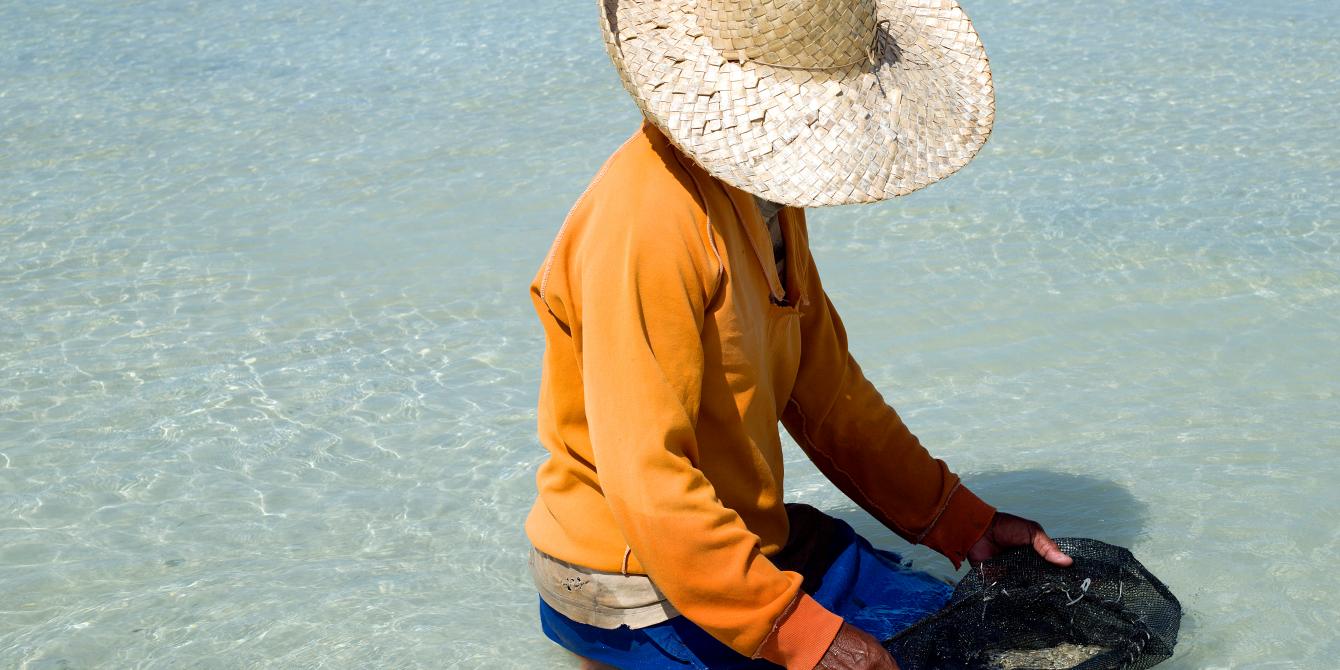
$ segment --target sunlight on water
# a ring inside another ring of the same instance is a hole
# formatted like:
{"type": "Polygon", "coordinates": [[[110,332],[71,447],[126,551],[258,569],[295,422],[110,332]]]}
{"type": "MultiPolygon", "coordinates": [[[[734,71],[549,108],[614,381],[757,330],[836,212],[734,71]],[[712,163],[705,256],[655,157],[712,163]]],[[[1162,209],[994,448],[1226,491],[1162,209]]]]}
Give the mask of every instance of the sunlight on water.
{"type": "MultiPolygon", "coordinates": [[[[536,668],[572,665],[538,631],[521,527],[542,453],[532,434],[541,339],[526,288],[565,212],[605,156],[636,127],[636,115],[600,47],[593,7],[584,4],[448,3],[102,3],[82,1],[0,7],[0,445],[0,666],[40,669],[104,667],[536,668]]],[[[991,56],[998,89],[998,126],[980,158],[951,180],[896,202],[811,212],[813,248],[862,364],[924,441],[991,503],[1042,520],[1056,535],[1088,535],[1130,547],[1188,608],[1174,667],[1327,667],[1337,654],[1340,584],[1325,575],[1340,556],[1340,316],[1340,231],[1336,16],[1324,2],[1045,3],[1024,0],[968,6],[991,56]]],[[[841,496],[791,449],[791,495],[845,518],[881,544],[904,547],[841,496]]],[[[911,548],[919,567],[948,576],[947,563],[911,548]]]]}

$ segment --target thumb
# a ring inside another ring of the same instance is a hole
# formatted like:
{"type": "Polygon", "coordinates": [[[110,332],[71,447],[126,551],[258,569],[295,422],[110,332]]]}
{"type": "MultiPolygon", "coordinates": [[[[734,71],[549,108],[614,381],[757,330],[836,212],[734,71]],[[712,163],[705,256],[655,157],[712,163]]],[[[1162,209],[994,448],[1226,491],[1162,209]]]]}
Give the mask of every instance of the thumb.
{"type": "Polygon", "coordinates": [[[1034,530],[1031,543],[1036,553],[1048,562],[1061,567],[1067,567],[1073,564],[1073,559],[1060,550],[1053,540],[1039,527],[1034,530]]]}

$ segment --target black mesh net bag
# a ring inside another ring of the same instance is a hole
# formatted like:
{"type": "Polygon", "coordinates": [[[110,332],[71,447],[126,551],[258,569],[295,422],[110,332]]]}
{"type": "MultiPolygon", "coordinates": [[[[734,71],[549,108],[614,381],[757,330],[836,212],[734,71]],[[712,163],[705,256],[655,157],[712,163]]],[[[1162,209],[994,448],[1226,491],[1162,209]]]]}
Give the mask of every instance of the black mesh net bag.
{"type": "Polygon", "coordinates": [[[1045,562],[1030,548],[1018,548],[1004,553],[970,572],[958,585],[947,606],[884,643],[904,670],[1000,670],[1072,668],[1087,670],[1149,668],[1172,655],[1183,609],[1167,587],[1146,570],[1128,550],[1091,539],[1057,538],[1057,545],[1075,560],[1073,565],[1064,569],[1045,562]]]}

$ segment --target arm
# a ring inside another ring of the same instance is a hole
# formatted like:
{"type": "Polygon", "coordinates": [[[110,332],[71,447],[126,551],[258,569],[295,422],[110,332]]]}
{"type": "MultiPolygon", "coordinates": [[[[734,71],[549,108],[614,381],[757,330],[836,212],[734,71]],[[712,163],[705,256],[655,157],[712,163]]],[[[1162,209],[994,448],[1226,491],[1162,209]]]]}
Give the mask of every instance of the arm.
{"type": "Polygon", "coordinates": [[[817,269],[807,254],[806,284],[812,303],[802,317],[802,360],[795,387],[782,421],[816,466],[842,491],[905,540],[928,546],[946,556],[957,567],[987,530],[996,511],[968,490],[945,464],[931,456],[864,375],[848,351],[847,338],[840,319],[819,282],[817,269]]]}
{"type": "Polygon", "coordinates": [[[676,224],[630,220],[589,237],[582,250],[580,322],[572,330],[581,354],[585,407],[600,487],[631,552],[677,610],[714,637],[746,656],[758,655],[791,668],[813,669],[836,633],[842,621],[800,591],[801,575],[780,570],[759,552],[758,540],[734,511],[724,507],[699,468],[695,429],[700,401],[704,357],[701,335],[706,307],[716,287],[717,273],[703,250],[695,219],[676,224]]]}
{"type": "Polygon", "coordinates": [[[841,490],[888,527],[909,541],[928,546],[949,558],[957,569],[965,558],[975,565],[1012,546],[1031,545],[1042,558],[1061,567],[1072,563],[1036,522],[996,511],[967,489],[942,461],[932,458],[865,376],[848,351],[846,335],[839,316],[821,287],[812,257],[807,256],[808,293],[818,298],[802,318],[804,358],[783,420],[792,435],[821,470],[841,490]]]}

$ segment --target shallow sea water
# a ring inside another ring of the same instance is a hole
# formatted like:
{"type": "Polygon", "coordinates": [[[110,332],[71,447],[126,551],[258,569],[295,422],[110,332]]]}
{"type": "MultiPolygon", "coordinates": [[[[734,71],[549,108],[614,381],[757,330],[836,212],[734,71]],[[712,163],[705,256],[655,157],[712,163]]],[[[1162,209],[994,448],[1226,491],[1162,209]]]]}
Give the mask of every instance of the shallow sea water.
{"type": "MultiPolygon", "coordinates": [[[[520,528],[541,454],[532,429],[541,340],[526,288],[569,204],[638,120],[599,44],[593,3],[205,2],[76,2],[0,5],[0,668],[509,668],[572,667],[538,632],[520,528]]],[[[814,251],[864,367],[926,443],[996,506],[1040,519],[1054,534],[1092,536],[1129,547],[1180,596],[1187,612],[1173,668],[1333,668],[1340,597],[1340,267],[1338,20],[1329,3],[1020,1],[968,5],[991,57],[999,94],[996,133],[977,160],[950,180],[895,202],[811,212],[814,251]]],[[[833,489],[790,447],[791,496],[845,517],[883,546],[907,549],[833,489]]],[[[948,577],[946,562],[910,548],[917,565],[948,577]]]]}

